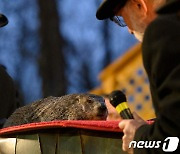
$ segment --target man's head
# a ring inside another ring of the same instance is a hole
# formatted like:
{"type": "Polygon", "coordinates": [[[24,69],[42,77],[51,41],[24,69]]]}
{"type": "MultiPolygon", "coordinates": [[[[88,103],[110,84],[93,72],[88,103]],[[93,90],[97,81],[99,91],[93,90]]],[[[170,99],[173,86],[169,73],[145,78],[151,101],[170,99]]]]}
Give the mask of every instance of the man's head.
{"type": "Polygon", "coordinates": [[[114,16],[122,16],[125,22],[126,23],[130,33],[135,35],[138,40],[141,41],[142,41],[145,30],[149,23],[155,19],[156,15],[155,10],[164,4],[166,0],[104,0],[104,1],[99,8],[96,15],[98,19],[102,20],[107,18],[111,18],[114,16]]]}

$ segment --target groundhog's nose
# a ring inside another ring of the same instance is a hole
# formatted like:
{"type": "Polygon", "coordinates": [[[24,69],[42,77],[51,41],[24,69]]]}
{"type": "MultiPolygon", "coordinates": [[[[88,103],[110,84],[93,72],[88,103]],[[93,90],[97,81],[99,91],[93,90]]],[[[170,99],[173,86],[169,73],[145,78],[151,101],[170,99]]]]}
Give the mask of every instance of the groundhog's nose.
{"type": "Polygon", "coordinates": [[[108,113],[108,112],[107,108],[105,104],[101,104],[101,106],[99,106],[98,111],[98,112],[97,116],[102,117],[99,119],[103,120],[106,120],[108,113]]]}
{"type": "Polygon", "coordinates": [[[102,103],[100,107],[99,105],[99,110],[100,112],[104,112],[107,111],[107,108],[105,104],[103,102],[103,105],[102,103]]]}

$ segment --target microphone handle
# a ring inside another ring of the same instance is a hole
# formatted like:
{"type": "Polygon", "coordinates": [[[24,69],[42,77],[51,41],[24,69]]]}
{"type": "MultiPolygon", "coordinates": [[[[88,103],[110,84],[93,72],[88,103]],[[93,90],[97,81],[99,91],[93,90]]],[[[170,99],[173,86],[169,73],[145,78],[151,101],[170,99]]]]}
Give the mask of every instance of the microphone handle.
{"type": "Polygon", "coordinates": [[[134,119],[132,114],[131,113],[130,109],[128,109],[130,108],[126,109],[120,112],[120,116],[124,119],[134,119]]]}
{"type": "Polygon", "coordinates": [[[116,106],[116,109],[120,115],[123,119],[134,119],[134,118],[127,104],[127,102],[124,102],[120,103],[120,104],[116,106]]]}

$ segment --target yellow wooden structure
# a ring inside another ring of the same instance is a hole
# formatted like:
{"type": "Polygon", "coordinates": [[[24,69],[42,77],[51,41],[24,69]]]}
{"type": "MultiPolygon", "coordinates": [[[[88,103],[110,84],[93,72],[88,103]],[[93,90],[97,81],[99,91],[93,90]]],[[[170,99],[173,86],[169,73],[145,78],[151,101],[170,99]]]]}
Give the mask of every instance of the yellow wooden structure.
{"type": "Polygon", "coordinates": [[[92,93],[101,95],[104,94],[108,94],[114,90],[121,90],[126,94],[129,107],[130,107],[131,111],[135,111],[142,117],[147,120],[148,119],[155,118],[154,110],[152,104],[149,87],[149,84],[146,72],[145,72],[142,61],[141,46],[141,44],[137,44],[128,51],[121,57],[108,66],[100,73],[99,78],[101,82],[101,85],[95,89],[91,91],[92,93]]]}

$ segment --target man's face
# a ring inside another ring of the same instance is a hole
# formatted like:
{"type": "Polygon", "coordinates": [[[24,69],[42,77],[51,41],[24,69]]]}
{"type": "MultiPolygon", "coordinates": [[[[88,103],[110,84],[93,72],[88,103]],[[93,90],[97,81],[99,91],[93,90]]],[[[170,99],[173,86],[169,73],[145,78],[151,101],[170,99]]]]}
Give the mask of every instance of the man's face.
{"type": "Polygon", "coordinates": [[[118,11],[116,15],[118,16],[122,16],[123,17],[125,22],[126,22],[128,29],[130,33],[135,35],[136,38],[140,41],[144,40],[143,39],[144,33],[146,28],[148,24],[145,22],[144,17],[143,17],[141,12],[138,12],[138,10],[135,6],[135,4],[134,4],[130,1],[128,1],[124,7],[120,10],[118,11]]]}

